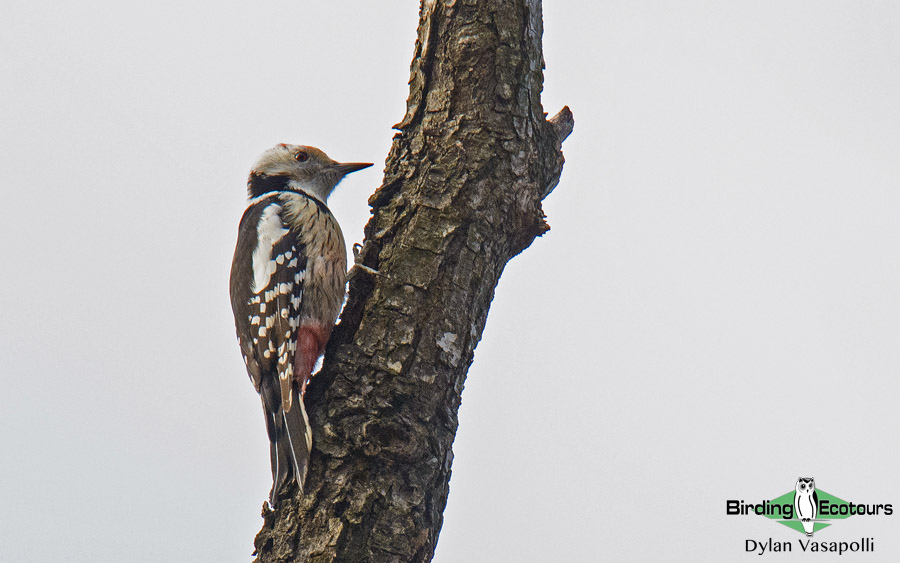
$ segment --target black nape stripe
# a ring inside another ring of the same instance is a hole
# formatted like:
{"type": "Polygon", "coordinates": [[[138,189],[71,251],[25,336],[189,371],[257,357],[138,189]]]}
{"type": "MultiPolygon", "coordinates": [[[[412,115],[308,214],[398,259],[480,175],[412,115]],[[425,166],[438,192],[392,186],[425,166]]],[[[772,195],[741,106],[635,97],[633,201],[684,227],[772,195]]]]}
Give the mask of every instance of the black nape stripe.
{"type": "Polygon", "coordinates": [[[248,181],[248,191],[251,198],[260,196],[264,194],[279,191],[283,191],[287,190],[287,185],[290,180],[289,176],[279,175],[267,175],[256,171],[252,172],[248,181]]]}
{"type": "Polygon", "coordinates": [[[314,197],[307,195],[308,199],[316,205],[317,209],[317,215],[319,212],[323,212],[330,216],[330,212],[326,204],[314,197]]]}

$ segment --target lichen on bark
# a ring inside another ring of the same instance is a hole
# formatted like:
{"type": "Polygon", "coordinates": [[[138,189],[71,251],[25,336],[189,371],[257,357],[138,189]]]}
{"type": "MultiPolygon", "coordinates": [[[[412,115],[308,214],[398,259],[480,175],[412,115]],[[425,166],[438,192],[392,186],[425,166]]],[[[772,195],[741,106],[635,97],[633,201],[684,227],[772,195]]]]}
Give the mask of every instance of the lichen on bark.
{"type": "Polygon", "coordinates": [[[364,562],[428,562],[433,556],[447,498],[459,404],[466,373],[483,330],[496,284],[507,262],[548,229],[540,203],[558,182],[563,162],[560,146],[574,125],[567,107],[548,122],[540,102],[543,62],[541,50],[542,23],[540,1],[447,0],[422,2],[406,114],[398,125],[388,159],[383,183],[369,199],[373,211],[357,261],[379,272],[376,276],[358,269],[351,273],[348,301],[327,349],[323,367],[308,388],[306,403],[315,436],[306,492],[300,497],[294,490],[279,499],[274,511],[263,507],[264,524],[256,539],[257,561],[364,562]]]}

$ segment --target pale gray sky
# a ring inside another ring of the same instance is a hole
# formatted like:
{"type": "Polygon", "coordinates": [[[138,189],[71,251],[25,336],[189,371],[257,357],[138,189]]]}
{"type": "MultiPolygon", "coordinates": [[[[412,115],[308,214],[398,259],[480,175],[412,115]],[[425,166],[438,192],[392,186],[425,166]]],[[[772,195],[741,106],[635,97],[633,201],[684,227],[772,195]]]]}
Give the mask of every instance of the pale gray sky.
{"type": "MultiPolygon", "coordinates": [[[[567,162],[560,184],[544,205],[553,230],[508,264],[463,394],[450,497],[435,562],[747,561],[746,538],[796,541],[800,535],[760,517],[725,517],[726,498],[758,502],[790,491],[798,475],[812,475],[821,489],[856,503],[900,503],[897,450],[900,331],[900,5],[891,1],[739,1],[623,2],[548,1],[545,6],[546,111],[572,106],[577,128],[564,147],[567,162]]],[[[5,265],[0,282],[0,560],[22,562],[247,562],[271,480],[263,418],[238,353],[227,294],[227,276],[249,168],[259,153],[278,142],[318,145],[335,158],[380,163],[344,181],[331,201],[349,242],[359,241],[395,124],[403,116],[417,17],[416,2],[280,2],[76,3],[6,0],[0,8],[0,187],[0,257],[5,265]]],[[[845,541],[874,536],[877,550],[854,561],[896,561],[900,555],[900,517],[851,518],[817,534],[819,540],[845,541]]]]}

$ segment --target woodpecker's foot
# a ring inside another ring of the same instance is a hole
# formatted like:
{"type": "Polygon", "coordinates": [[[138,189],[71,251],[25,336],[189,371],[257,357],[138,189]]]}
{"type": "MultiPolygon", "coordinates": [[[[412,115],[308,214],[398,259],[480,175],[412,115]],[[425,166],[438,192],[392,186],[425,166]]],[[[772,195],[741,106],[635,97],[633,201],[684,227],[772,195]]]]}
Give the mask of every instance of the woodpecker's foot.
{"type": "Polygon", "coordinates": [[[378,271],[368,266],[364,265],[359,262],[359,257],[362,247],[362,245],[358,243],[354,243],[352,247],[354,258],[354,264],[348,272],[348,278],[354,276],[354,270],[361,271],[373,276],[381,275],[378,271]]]}
{"type": "Polygon", "coordinates": [[[351,268],[351,272],[355,270],[361,271],[374,276],[381,276],[380,272],[370,267],[357,263],[351,268]]]}

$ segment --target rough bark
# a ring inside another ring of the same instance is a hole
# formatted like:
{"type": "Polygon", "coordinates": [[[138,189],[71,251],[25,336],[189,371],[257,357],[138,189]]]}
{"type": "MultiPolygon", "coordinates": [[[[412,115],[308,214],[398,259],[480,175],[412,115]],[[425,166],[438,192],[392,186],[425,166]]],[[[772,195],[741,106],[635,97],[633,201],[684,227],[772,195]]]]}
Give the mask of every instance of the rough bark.
{"type": "Polygon", "coordinates": [[[433,556],[447,498],[458,409],[465,376],[484,327],[494,289],[506,263],[548,229],[540,203],[559,180],[563,159],[559,147],[574,125],[567,107],[548,122],[542,109],[541,5],[538,0],[422,2],[406,115],[397,126],[382,185],[370,198],[372,213],[358,261],[379,272],[378,276],[356,269],[352,272],[348,302],[327,349],[323,368],[310,385],[306,401],[315,437],[306,494],[280,497],[275,511],[263,507],[264,525],[256,538],[257,561],[364,562],[429,562],[433,556]]]}

